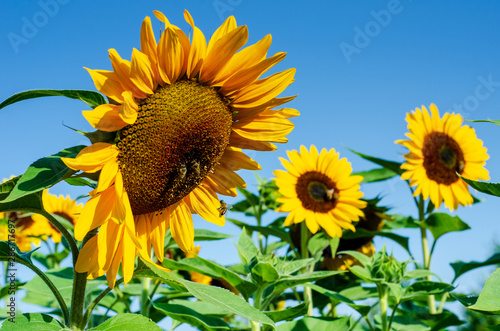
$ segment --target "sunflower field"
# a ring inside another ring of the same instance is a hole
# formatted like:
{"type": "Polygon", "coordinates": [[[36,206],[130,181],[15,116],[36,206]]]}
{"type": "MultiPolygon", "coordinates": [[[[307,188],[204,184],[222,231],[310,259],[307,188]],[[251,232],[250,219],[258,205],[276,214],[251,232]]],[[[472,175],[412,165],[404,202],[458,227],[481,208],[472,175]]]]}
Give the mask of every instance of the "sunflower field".
{"type": "Polygon", "coordinates": [[[361,4],[273,2],[234,0],[127,3],[73,2],[66,0],[41,0],[26,7],[21,2],[4,4],[10,17],[0,26],[5,29],[4,89],[0,98],[0,114],[4,128],[0,191],[0,260],[4,261],[0,285],[0,331],[17,330],[134,330],[283,331],[310,330],[381,331],[500,330],[500,253],[498,207],[500,200],[500,147],[500,113],[493,111],[500,103],[496,73],[500,48],[490,41],[500,37],[499,4],[492,2],[478,4],[447,2],[436,4],[392,0],[361,4]]]}

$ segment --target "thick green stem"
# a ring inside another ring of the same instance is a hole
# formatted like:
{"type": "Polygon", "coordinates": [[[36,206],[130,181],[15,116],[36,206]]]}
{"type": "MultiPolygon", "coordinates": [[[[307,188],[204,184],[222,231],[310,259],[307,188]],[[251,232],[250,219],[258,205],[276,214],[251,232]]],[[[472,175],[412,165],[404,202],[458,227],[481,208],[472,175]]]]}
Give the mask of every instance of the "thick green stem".
{"type": "Polygon", "coordinates": [[[79,252],[76,242],[73,237],[63,225],[58,221],[49,213],[43,210],[44,211],[36,210],[29,210],[32,212],[38,213],[40,214],[49,220],[52,225],[62,234],[68,243],[70,247],[73,259],[73,264],[75,264],[77,260],[79,252]]]}
{"type": "MultiPolygon", "coordinates": [[[[431,271],[430,270],[430,262],[431,256],[429,250],[427,235],[427,230],[422,226],[420,227],[421,233],[421,237],[423,253],[424,265],[424,269],[431,271]]],[[[421,195],[418,202],[419,219],[420,223],[425,221],[424,200],[421,195]]],[[[428,303],[429,311],[430,314],[436,314],[436,310],[435,299],[434,295],[429,295],[427,299],[428,303]]],[[[431,281],[431,276],[429,275],[425,278],[429,281],[431,281]]]]}
{"type": "Polygon", "coordinates": [[[388,292],[387,289],[385,289],[383,285],[379,285],[377,286],[378,290],[380,303],[381,311],[381,317],[382,331],[388,331],[387,318],[388,296],[388,292]]]}
{"type": "MultiPolygon", "coordinates": [[[[254,307],[260,310],[261,310],[262,306],[261,305],[263,290],[260,286],[256,293],[254,300],[254,307]]],[[[255,321],[251,321],[252,331],[260,331],[261,329],[260,323],[255,321]]]]}
{"type": "Polygon", "coordinates": [[[146,317],[149,317],[149,293],[151,281],[151,278],[149,278],[145,277],[141,279],[142,284],[141,299],[141,314],[146,317]]]}
{"type": "MultiPolygon", "coordinates": [[[[309,257],[308,244],[310,234],[305,222],[304,220],[301,224],[301,251],[302,259],[306,259],[309,257]]],[[[304,301],[308,301],[308,308],[306,316],[313,316],[313,308],[312,289],[309,287],[304,287],[304,301]]],[[[309,268],[303,268],[303,273],[309,272],[309,268]]],[[[314,268],[314,265],[311,266],[314,268]]]]}
{"type": "MultiPolygon", "coordinates": [[[[73,330],[84,330],[87,323],[87,320],[84,319],[83,311],[85,302],[86,292],[86,288],[88,272],[78,273],[74,267],[73,289],[72,294],[71,310],[70,321],[70,328],[73,330]]],[[[82,248],[86,243],[90,239],[97,233],[97,228],[87,233],[83,241],[82,248]]],[[[78,250],[76,256],[73,261],[73,265],[75,268],[78,257],[78,250]]]]}

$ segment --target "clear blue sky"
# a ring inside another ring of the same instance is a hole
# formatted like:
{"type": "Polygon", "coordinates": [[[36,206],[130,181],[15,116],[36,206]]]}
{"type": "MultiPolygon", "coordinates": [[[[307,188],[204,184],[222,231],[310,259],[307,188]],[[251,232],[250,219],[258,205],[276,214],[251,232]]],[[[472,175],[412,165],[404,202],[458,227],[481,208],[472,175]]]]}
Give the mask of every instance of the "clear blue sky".
{"type": "MultiPolygon", "coordinates": [[[[282,167],[277,157],[284,157],[287,150],[315,144],[319,148],[335,148],[351,161],[355,171],[368,170],[373,165],[348,152],[344,146],[379,157],[400,161],[405,150],[393,142],[404,137],[406,130],[405,113],[417,107],[435,102],[441,112],[460,111],[466,119],[500,119],[500,2],[490,1],[366,1],[335,2],[222,0],[210,1],[100,1],[52,0],[32,1],[2,0],[0,15],[0,100],[20,91],[43,88],[96,90],[84,67],[111,70],[107,50],[114,47],[123,58],[129,59],[133,47],[140,48],[139,33],[144,16],[153,17],[152,10],[162,10],[172,22],[188,32],[189,26],[183,19],[182,11],[188,8],[199,28],[209,37],[228,15],[235,15],[238,24],[249,26],[249,43],[254,43],[270,32],[274,38],[269,55],[283,50],[289,54],[276,69],[297,68],[296,81],[282,95],[299,95],[290,105],[302,113],[293,120],[296,126],[286,145],[280,145],[277,152],[249,152],[262,166],[261,176],[271,178],[273,170],[282,167]]],[[[80,114],[87,107],[82,103],[61,98],[47,98],[22,102],[0,111],[0,122],[2,126],[0,177],[21,174],[30,163],[39,158],[88,141],[62,125],[88,131],[92,129],[80,114]]],[[[473,230],[448,235],[440,239],[431,268],[450,282],[453,274],[448,263],[457,260],[483,260],[489,256],[495,239],[499,237],[498,200],[492,197],[476,194],[485,201],[471,208],[461,208],[457,213],[473,230]]],[[[397,178],[384,183],[367,185],[362,188],[368,198],[382,193],[384,203],[398,213],[416,213],[405,183],[397,178]]],[[[490,124],[474,123],[477,134],[484,142],[490,155],[487,165],[492,181],[500,182],[500,128],[490,124]]],[[[236,251],[229,240],[223,254],[220,245],[204,245],[200,254],[226,264],[238,261],[236,251]]],[[[459,291],[477,289],[487,276],[487,269],[459,278],[459,291]]],[[[50,190],[54,193],[76,196],[85,192],[61,183],[50,190]]],[[[416,257],[421,257],[417,230],[402,232],[408,235],[416,257]]],[[[220,229],[197,219],[195,226],[237,234],[236,228],[230,224],[220,229]]],[[[254,191],[256,182],[252,173],[242,172],[250,189],[254,191]]],[[[159,31],[160,23],[154,23],[155,30],[159,31]]]]}

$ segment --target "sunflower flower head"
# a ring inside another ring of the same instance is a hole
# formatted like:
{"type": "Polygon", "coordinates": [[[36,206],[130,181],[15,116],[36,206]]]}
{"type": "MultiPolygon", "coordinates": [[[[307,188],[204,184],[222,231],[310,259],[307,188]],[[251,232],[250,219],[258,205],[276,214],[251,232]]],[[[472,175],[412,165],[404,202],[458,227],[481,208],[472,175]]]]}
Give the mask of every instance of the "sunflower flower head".
{"type": "MultiPolygon", "coordinates": [[[[26,252],[32,250],[32,245],[39,246],[41,240],[46,241],[50,238],[56,243],[60,243],[62,235],[49,221],[49,220],[42,215],[22,212],[10,212],[5,215],[11,221],[15,222],[16,227],[15,236],[16,244],[22,252],[26,252]]],[[[56,215],[63,218],[74,226],[77,221],[79,214],[84,206],[77,203],[68,196],[65,197],[52,195],[45,189],[42,194],[42,201],[45,209],[48,213],[56,215]]]]}
{"type": "Polygon", "coordinates": [[[429,198],[437,209],[442,203],[451,210],[457,209],[459,205],[465,206],[472,204],[473,199],[468,190],[468,185],[457,174],[472,180],[485,180],[489,179],[488,171],[483,167],[489,157],[482,141],[477,138],[474,129],[466,125],[462,125],[463,119],[461,115],[447,112],[441,119],[437,106],[430,104],[430,112],[423,106],[408,114],[406,118],[409,132],[405,134],[410,140],[399,140],[395,142],[402,145],[409,149],[409,153],[405,155],[406,161],[401,168],[405,170],[401,177],[410,181],[410,186],[416,186],[413,196],[423,195],[424,199],[429,198]]]}
{"type": "Polygon", "coordinates": [[[245,182],[234,172],[241,169],[258,170],[260,165],[242,152],[242,149],[265,151],[277,150],[273,143],[285,143],[294,126],[288,119],[299,114],[296,110],[288,108],[275,109],[295,97],[276,97],[294,81],[295,68],[261,78],[263,74],[284,58],[286,54],[281,52],[267,58],[272,36],[267,36],[255,44],[242,48],[248,40],[247,26],[237,26],[235,18],[231,16],[217,29],[208,42],[188,12],[183,15],[192,30],[191,41],[181,29],[171,23],[161,12],[155,11],[155,16],[166,26],[157,43],[149,16],[144,21],[140,32],[141,48],[133,50],[131,61],[122,59],[114,49],[108,50],[113,71],[88,69],[97,89],[111,100],[111,104],[102,105],[82,113],[92,126],[101,131],[116,133],[113,141],[94,141],[73,159],[62,158],[66,165],[72,169],[92,173],[100,172],[98,185],[82,211],[81,220],[75,229],[75,237],[80,240],[91,230],[100,227],[99,233],[84,246],[76,265],[78,272],[89,272],[91,278],[107,273],[108,284],[113,287],[118,269],[121,264],[126,283],[132,276],[135,258],[138,254],[149,260],[151,247],[159,260],[163,260],[165,231],[170,228],[172,236],[184,252],[194,251],[194,233],[191,214],[196,213],[206,220],[219,225],[224,225],[224,217],[218,212],[221,204],[217,194],[236,196],[236,187],[245,187],[245,182]]]}
{"type": "Polygon", "coordinates": [[[361,209],[365,207],[367,203],[361,200],[363,194],[360,190],[359,183],[363,180],[362,176],[351,175],[352,171],[351,164],[344,158],[339,160],[339,154],[333,148],[329,151],[323,149],[320,154],[313,144],[309,151],[302,145],[299,152],[295,150],[287,152],[290,161],[281,159],[283,165],[287,171],[281,170],[274,171],[275,181],[282,196],[277,200],[284,204],[276,210],[283,212],[288,212],[285,222],[285,226],[304,221],[311,233],[316,233],[321,226],[331,237],[342,237],[342,229],[356,230],[352,223],[364,215],[361,209]]]}

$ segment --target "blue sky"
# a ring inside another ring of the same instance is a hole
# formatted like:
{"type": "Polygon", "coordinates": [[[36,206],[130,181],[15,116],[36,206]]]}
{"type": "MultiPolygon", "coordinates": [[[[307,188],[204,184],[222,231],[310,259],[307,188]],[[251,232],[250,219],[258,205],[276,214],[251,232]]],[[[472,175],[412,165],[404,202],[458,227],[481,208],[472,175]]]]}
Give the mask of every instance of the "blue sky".
{"type": "MultiPolygon", "coordinates": [[[[367,154],[402,162],[405,149],[393,143],[407,132],[405,118],[407,112],[422,105],[436,104],[441,112],[458,111],[467,119],[499,119],[500,93],[500,3],[496,1],[375,1],[334,2],[222,0],[208,1],[99,1],[51,0],[31,1],[3,0],[0,15],[0,100],[17,92],[32,89],[96,89],[84,67],[111,70],[107,50],[114,47],[123,58],[129,59],[133,48],[140,48],[139,33],[144,16],[153,17],[152,10],[162,10],[171,21],[187,32],[189,28],[182,15],[184,8],[189,10],[197,26],[209,37],[228,15],[234,15],[239,25],[249,25],[249,43],[254,43],[270,33],[274,41],[268,54],[284,51],[288,56],[273,71],[297,68],[296,80],[282,95],[299,95],[290,105],[302,114],[293,120],[296,126],[287,144],[280,145],[277,152],[248,152],[264,167],[259,176],[272,178],[272,170],[282,168],[277,157],[286,157],[285,151],[313,144],[320,148],[334,148],[351,161],[355,171],[372,169],[372,165],[346,150],[346,146],[367,154]]],[[[92,130],[80,113],[87,108],[83,103],[61,98],[46,98],[27,101],[0,110],[0,122],[2,126],[0,177],[21,174],[32,161],[71,146],[89,143],[82,136],[66,128],[63,124],[85,131],[92,130]]],[[[431,268],[446,281],[451,281],[453,273],[448,263],[457,260],[484,260],[490,255],[495,239],[499,237],[498,199],[477,193],[484,202],[470,208],[461,208],[456,213],[473,228],[461,233],[450,234],[440,239],[431,268]]],[[[417,213],[405,183],[398,178],[379,184],[369,184],[362,187],[366,197],[383,196],[382,202],[398,213],[417,213]]],[[[471,123],[491,154],[487,164],[492,181],[500,182],[500,129],[492,124],[471,123]]],[[[201,255],[228,264],[237,262],[236,251],[228,240],[222,255],[221,245],[203,245],[201,255]]],[[[480,270],[458,279],[459,291],[476,290],[486,278],[489,270],[480,270]]],[[[420,258],[419,233],[415,230],[400,233],[409,236],[415,256],[420,258]]],[[[197,219],[194,226],[236,234],[238,230],[231,224],[221,229],[197,219]]],[[[86,192],[61,184],[51,189],[51,193],[78,195],[86,192]]],[[[252,172],[242,172],[250,190],[255,190],[256,181],[252,172]]],[[[389,245],[404,259],[397,246],[389,245]]],[[[160,23],[153,23],[154,30],[159,31],[160,23]]],[[[231,203],[239,199],[227,199],[231,203]]]]}

